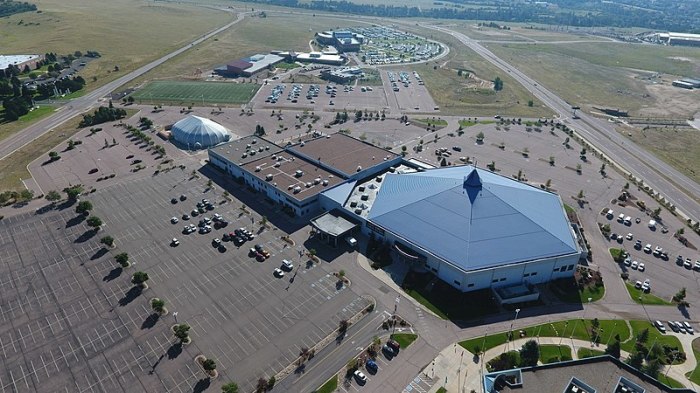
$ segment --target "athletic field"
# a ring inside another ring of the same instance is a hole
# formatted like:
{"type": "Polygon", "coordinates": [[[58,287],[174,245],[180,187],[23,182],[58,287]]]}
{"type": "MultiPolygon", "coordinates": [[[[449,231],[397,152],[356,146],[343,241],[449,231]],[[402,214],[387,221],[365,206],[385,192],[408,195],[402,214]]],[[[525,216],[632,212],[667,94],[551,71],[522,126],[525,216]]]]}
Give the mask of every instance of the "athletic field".
{"type": "Polygon", "coordinates": [[[160,102],[175,103],[179,103],[183,105],[214,104],[239,104],[248,103],[260,87],[258,84],[246,83],[210,82],[168,81],[154,81],[149,83],[145,86],[135,91],[132,95],[137,103],[147,104],[160,102]]]}

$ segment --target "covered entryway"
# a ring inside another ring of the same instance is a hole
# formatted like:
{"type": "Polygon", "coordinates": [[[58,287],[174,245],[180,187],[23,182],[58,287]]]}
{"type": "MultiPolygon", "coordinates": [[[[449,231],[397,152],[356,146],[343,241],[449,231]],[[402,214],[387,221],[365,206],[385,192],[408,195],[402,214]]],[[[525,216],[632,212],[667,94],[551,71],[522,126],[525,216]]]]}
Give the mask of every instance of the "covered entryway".
{"type": "Polygon", "coordinates": [[[338,245],[338,238],[341,238],[355,228],[357,224],[342,216],[338,210],[333,210],[311,220],[312,227],[318,232],[320,239],[335,247],[338,245]]]}

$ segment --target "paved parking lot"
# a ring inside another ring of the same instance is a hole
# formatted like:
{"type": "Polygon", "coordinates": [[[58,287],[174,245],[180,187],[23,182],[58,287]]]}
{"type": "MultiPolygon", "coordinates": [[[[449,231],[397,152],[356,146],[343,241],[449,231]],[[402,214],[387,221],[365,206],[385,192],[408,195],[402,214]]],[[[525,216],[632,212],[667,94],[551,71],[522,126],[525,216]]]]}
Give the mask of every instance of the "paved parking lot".
{"type": "MultiPolygon", "coordinates": [[[[76,392],[157,391],[185,392],[203,388],[207,383],[193,358],[200,354],[216,359],[220,376],[213,385],[235,380],[244,391],[250,390],[259,377],[269,377],[294,360],[301,346],[310,347],[337,327],[339,321],[366,307],[369,302],[349,289],[336,287],[336,280],[324,266],[300,266],[297,250],[285,247],[277,232],[263,231],[255,241],[270,250],[273,256],[262,264],[247,256],[248,243],[239,249],[227,243],[228,251],[221,253],[211,246],[211,240],[223,231],[215,231],[207,235],[181,235],[182,223],[170,224],[169,217],[189,211],[197,199],[205,196],[214,201],[221,199],[204,193],[204,180],[186,180],[184,172],[174,172],[111,187],[89,197],[106,226],[93,237],[82,220],[77,219],[72,207],[39,215],[20,215],[0,221],[1,302],[0,343],[4,370],[0,375],[0,391],[76,392]],[[177,312],[177,321],[191,324],[193,343],[183,348],[176,346],[169,327],[176,322],[172,312],[177,312]],[[137,270],[149,272],[149,289],[142,293],[133,289],[129,277],[137,270]],[[165,299],[171,314],[154,319],[148,301],[154,297],[165,299]],[[273,276],[272,269],[279,266],[282,258],[293,260],[297,267],[281,279],[273,276]],[[115,267],[113,254],[127,250],[134,266],[124,270],[115,267]],[[108,233],[116,239],[117,250],[103,252],[98,239],[108,233]],[[172,205],[169,198],[185,193],[189,201],[172,205]],[[175,249],[168,244],[171,237],[178,237],[182,244],[175,249]]],[[[231,221],[227,231],[242,225],[251,228],[249,215],[239,215],[238,204],[228,203],[214,210],[231,221]]]]}
{"type": "Polygon", "coordinates": [[[402,69],[385,70],[381,69],[381,75],[384,89],[386,93],[389,106],[397,113],[409,113],[413,112],[428,113],[438,113],[439,109],[425,86],[418,83],[418,79],[414,75],[412,70],[400,68],[402,69]],[[408,86],[403,85],[400,76],[403,72],[407,76],[408,86]],[[394,80],[397,85],[398,91],[395,91],[389,76],[393,75],[394,80]]]}
{"type": "Polygon", "coordinates": [[[270,109],[281,108],[295,108],[321,111],[322,110],[334,110],[338,111],[347,110],[379,110],[387,108],[387,99],[384,91],[381,86],[373,86],[371,91],[361,91],[361,83],[354,87],[352,91],[344,91],[343,86],[328,82],[315,85],[321,88],[317,96],[307,100],[307,94],[310,84],[285,83],[276,82],[262,87],[254,99],[256,108],[266,108],[270,109]],[[285,87],[276,103],[264,102],[276,86],[281,86],[285,87]],[[293,86],[300,86],[300,93],[295,103],[287,97],[293,86]],[[331,97],[330,93],[326,92],[326,86],[336,86],[336,92],[335,97],[331,97]]]}

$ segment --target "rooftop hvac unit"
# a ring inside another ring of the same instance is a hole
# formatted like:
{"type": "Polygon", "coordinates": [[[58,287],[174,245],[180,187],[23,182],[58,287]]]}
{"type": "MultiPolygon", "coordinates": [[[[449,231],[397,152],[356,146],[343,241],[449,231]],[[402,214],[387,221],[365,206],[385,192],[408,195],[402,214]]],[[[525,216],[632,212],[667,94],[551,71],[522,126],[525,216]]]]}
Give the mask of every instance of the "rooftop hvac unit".
{"type": "Polygon", "coordinates": [[[315,178],[313,182],[315,184],[313,185],[317,185],[320,184],[321,180],[320,178],[315,178]]]}
{"type": "Polygon", "coordinates": [[[304,147],[305,145],[304,141],[303,143],[302,141],[300,144],[300,147],[304,147]]]}
{"type": "Polygon", "coordinates": [[[306,184],[305,182],[305,186],[308,188],[312,186],[312,183],[311,182],[307,182],[306,184]]]}
{"type": "Polygon", "coordinates": [[[361,196],[361,200],[366,201],[369,199],[369,195],[367,194],[362,194],[361,196]]]}
{"type": "Polygon", "coordinates": [[[277,187],[277,183],[275,182],[274,182],[271,184],[275,187],[277,187]]]}
{"type": "Polygon", "coordinates": [[[294,194],[299,193],[301,191],[301,187],[299,186],[295,186],[293,190],[294,194]]]}
{"type": "Polygon", "coordinates": [[[360,208],[354,210],[355,214],[360,215],[362,214],[362,209],[358,209],[360,208]]]}
{"type": "Polygon", "coordinates": [[[274,154],[270,157],[274,160],[278,159],[276,158],[278,157],[274,154]]]}
{"type": "Polygon", "coordinates": [[[281,165],[281,163],[280,162],[276,162],[273,166],[276,168],[280,167],[281,165]]]}
{"type": "Polygon", "coordinates": [[[266,181],[271,181],[273,179],[273,175],[271,174],[267,174],[266,177],[266,181]]]}
{"type": "Polygon", "coordinates": [[[289,185],[287,188],[289,190],[291,190],[295,187],[293,185],[289,185]]]}
{"type": "Polygon", "coordinates": [[[357,201],[351,201],[350,203],[350,207],[354,207],[353,208],[357,206],[357,201]]]}
{"type": "Polygon", "coordinates": [[[249,155],[247,153],[243,153],[242,156],[242,158],[245,158],[249,155]]]}
{"type": "Polygon", "coordinates": [[[249,156],[253,156],[257,153],[256,152],[255,150],[251,150],[249,154],[251,155],[249,156]]]}
{"type": "Polygon", "coordinates": [[[368,188],[373,190],[377,188],[377,187],[374,183],[370,183],[372,184],[369,184],[368,188]]]}
{"type": "Polygon", "coordinates": [[[392,167],[390,167],[389,170],[390,173],[394,173],[396,172],[396,168],[392,167]]]}
{"type": "Polygon", "coordinates": [[[255,168],[255,172],[259,172],[261,171],[261,167],[260,166],[256,166],[255,168]]]}
{"type": "Polygon", "coordinates": [[[282,161],[284,159],[283,156],[279,155],[281,156],[277,156],[277,161],[282,161]]]}
{"type": "Polygon", "coordinates": [[[249,145],[248,143],[246,146],[246,149],[250,149],[251,147],[250,143],[249,145]]]}
{"type": "Polygon", "coordinates": [[[365,190],[365,186],[363,185],[364,186],[359,186],[358,189],[359,192],[364,192],[365,190]]]}
{"type": "Polygon", "coordinates": [[[324,185],[322,186],[327,186],[329,183],[329,181],[324,179],[322,183],[324,185]]]}
{"type": "Polygon", "coordinates": [[[377,182],[381,182],[382,180],[382,176],[377,176],[376,179],[377,182]]]}
{"type": "Polygon", "coordinates": [[[295,177],[298,177],[296,178],[303,176],[303,171],[301,170],[297,170],[295,173],[295,177]]]}
{"type": "Polygon", "coordinates": [[[264,150],[264,148],[263,147],[259,147],[258,151],[261,152],[265,151],[264,150]]]}
{"type": "Polygon", "coordinates": [[[270,150],[270,146],[265,146],[265,150],[268,151],[270,150]]]}
{"type": "Polygon", "coordinates": [[[257,142],[256,138],[255,140],[254,138],[251,142],[252,144],[256,144],[257,142]]]}
{"type": "Polygon", "coordinates": [[[362,171],[362,166],[359,166],[359,164],[356,170],[356,172],[358,172],[362,171]]]}

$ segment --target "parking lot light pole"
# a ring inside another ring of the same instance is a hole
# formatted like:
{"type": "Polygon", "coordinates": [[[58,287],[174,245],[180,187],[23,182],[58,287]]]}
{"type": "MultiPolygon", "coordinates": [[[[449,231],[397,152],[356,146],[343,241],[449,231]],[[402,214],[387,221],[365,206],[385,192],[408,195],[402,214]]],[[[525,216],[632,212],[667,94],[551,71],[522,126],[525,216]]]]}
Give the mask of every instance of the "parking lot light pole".
{"type": "Polygon", "coordinates": [[[614,324],[609,336],[608,340],[606,342],[606,346],[608,346],[610,339],[611,339],[616,327],[617,321],[615,318],[614,323],[614,324]]]}
{"type": "MultiPolygon", "coordinates": [[[[512,322],[511,321],[508,337],[508,342],[509,344],[511,340],[512,342],[512,334],[513,326],[518,317],[519,311],[520,313],[520,308],[517,308],[515,311],[515,316],[512,322]]],[[[508,345],[507,344],[505,348],[504,346],[504,353],[508,347],[508,345]]]]}

